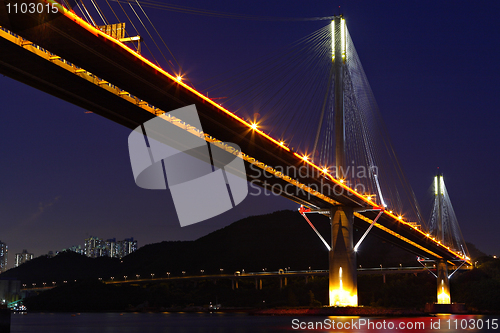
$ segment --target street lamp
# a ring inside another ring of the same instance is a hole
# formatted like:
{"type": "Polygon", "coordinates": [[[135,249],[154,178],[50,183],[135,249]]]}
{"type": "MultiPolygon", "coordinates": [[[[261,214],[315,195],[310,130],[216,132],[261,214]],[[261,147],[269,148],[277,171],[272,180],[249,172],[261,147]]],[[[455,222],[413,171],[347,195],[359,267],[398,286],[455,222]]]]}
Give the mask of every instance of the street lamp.
{"type": "Polygon", "coordinates": [[[126,281],[127,280],[127,276],[125,274],[124,276],[124,280],[126,281]]]}
{"type": "Polygon", "coordinates": [[[152,273],[151,274],[152,279],[154,279],[154,275],[156,274],[152,273]]]}
{"type": "Polygon", "coordinates": [[[167,274],[167,275],[169,279],[170,273],[170,272],[165,273],[167,274]]]}
{"type": "Polygon", "coordinates": [[[182,274],[185,275],[187,273],[184,271],[182,271],[182,274]]]}
{"type": "Polygon", "coordinates": [[[382,264],[380,264],[380,267],[382,271],[382,264]]]}
{"type": "Polygon", "coordinates": [[[114,281],[114,277],[111,277],[111,280],[114,281]]]}
{"type": "Polygon", "coordinates": [[[139,279],[140,275],[138,274],[136,274],[136,278],[139,279]]]}
{"type": "Polygon", "coordinates": [[[220,273],[223,274],[223,270],[224,269],[220,268],[220,273]]]}

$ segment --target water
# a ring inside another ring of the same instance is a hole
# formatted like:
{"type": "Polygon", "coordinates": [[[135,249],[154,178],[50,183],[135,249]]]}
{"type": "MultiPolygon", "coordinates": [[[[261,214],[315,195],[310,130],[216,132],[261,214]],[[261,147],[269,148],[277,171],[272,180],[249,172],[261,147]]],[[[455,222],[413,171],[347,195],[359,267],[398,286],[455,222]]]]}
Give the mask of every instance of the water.
{"type": "Polygon", "coordinates": [[[25,315],[17,314],[12,316],[11,333],[167,333],[260,333],[289,332],[398,332],[500,332],[500,316],[458,315],[441,315],[434,317],[389,318],[331,317],[254,316],[245,314],[223,313],[122,313],[87,313],[77,314],[29,313],[25,315]],[[329,328],[332,324],[337,325],[334,330],[329,328]],[[314,325],[319,329],[306,329],[314,325]],[[482,324],[482,330],[476,327],[482,324]],[[360,327],[364,320],[365,325],[360,327]],[[419,324],[423,329],[417,328],[419,324]]]}

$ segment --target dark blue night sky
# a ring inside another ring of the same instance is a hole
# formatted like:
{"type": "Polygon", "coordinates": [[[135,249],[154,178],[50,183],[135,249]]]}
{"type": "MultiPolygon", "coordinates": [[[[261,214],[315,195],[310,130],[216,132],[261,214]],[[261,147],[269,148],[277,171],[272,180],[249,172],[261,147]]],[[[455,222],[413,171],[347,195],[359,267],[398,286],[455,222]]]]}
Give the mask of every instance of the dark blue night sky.
{"type": "MultiPolygon", "coordinates": [[[[498,216],[499,157],[500,53],[500,3],[496,1],[281,1],[213,1],[185,0],[176,2],[185,6],[242,14],[278,17],[315,17],[336,15],[340,6],[390,135],[403,167],[426,216],[430,215],[432,200],[431,183],[438,166],[442,172],[465,239],[489,254],[500,254],[498,239],[500,228],[498,216]]],[[[140,245],[167,240],[194,239],[244,217],[287,208],[296,209],[297,205],[279,197],[263,198],[249,197],[238,207],[217,217],[190,227],[180,228],[169,192],[139,189],[134,183],[128,153],[127,138],[131,130],[6,77],[0,76],[1,115],[0,154],[0,240],[9,245],[11,267],[15,253],[25,248],[38,255],[83,243],[85,237],[117,238],[136,237],[140,245]]],[[[240,20],[149,10],[152,20],[192,81],[201,81],[226,69],[235,67],[292,42],[326,25],[328,21],[298,22],[273,22],[240,20]]]]}

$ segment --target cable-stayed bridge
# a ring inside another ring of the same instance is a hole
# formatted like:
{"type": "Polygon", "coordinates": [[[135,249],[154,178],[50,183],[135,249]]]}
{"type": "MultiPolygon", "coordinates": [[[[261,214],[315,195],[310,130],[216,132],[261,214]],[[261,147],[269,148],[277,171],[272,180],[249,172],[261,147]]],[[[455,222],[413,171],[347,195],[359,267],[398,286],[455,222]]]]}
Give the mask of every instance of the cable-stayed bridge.
{"type": "MultiPolygon", "coordinates": [[[[301,213],[315,212],[330,216],[332,227],[332,240],[326,244],[330,250],[330,305],[357,305],[356,264],[352,232],[354,226],[363,229],[412,252],[421,258],[438,261],[442,267],[440,275],[447,274],[447,264],[470,263],[463,240],[449,241],[449,233],[456,234],[455,229],[433,226],[446,225],[443,218],[428,228],[396,158],[344,19],[339,15],[323,28],[293,45],[291,49],[279,55],[281,71],[275,67],[272,57],[264,60],[263,68],[274,68],[267,78],[256,75],[257,70],[250,68],[244,84],[254,85],[250,91],[226,78],[212,88],[210,95],[219,93],[223,83],[228,82],[231,99],[221,105],[217,99],[207,97],[208,92],[195,89],[180,73],[163,69],[131,46],[130,42],[141,42],[138,36],[118,36],[112,25],[98,26],[82,2],[73,4],[44,0],[34,1],[34,13],[22,9],[22,2],[3,0],[0,9],[0,72],[13,78],[133,129],[156,117],[160,117],[176,126],[180,130],[203,136],[207,142],[213,143],[226,155],[238,154],[247,165],[247,174],[241,176],[302,205],[301,213]],[[196,104],[203,130],[170,116],[166,112],[192,104],[196,104]],[[254,100],[263,101],[257,110],[261,121],[242,115],[254,100]],[[241,153],[225,142],[235,142],[241,149],[241,153]]],[[[162,133],[154,133],[155,138],[162,139],[162,133]]],[[[183,142],[170,142],[177,147],[183,142]]]]}

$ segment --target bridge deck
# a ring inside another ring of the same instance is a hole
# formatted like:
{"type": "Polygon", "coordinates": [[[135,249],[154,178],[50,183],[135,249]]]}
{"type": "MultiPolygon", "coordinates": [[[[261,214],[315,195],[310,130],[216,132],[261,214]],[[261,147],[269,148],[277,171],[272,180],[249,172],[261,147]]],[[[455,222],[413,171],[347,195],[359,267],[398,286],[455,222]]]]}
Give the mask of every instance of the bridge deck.
{"type": "MultiPolygon", "coordinates": [[[[191,104],[196,105],[204,132],[214,136],[217,140],[237,143],[248,158],[244,160],[267,171],[253,174],[248,167],[248,180],[255,180],[263,184],[266,180],[270,185],[280,184],[282,188],[291,183],[300,191],[279,193],[289,199],[313,208],[328,208],[336,204],[360,207],[377,208],[376,204],[357,193],[329,175],[318,175],[319,168],[259,130],[252,129],[249,123],[239,118],[174,77],[116,40],[95,29],[70,12],[53,16],[45,23],[40,24],[37,15],[9,15],[4,5],[0,5],[0,25],[24,38],[19,38],[3,30],[0,39],[0,72],[17,80],[70,102],[133,129],[155,116],[159,109],[166,112],[191,104]],[[268,170],[278,170],[281,166],[308,169],[306,177],[300,174],[291,177],[268,170]],[[120,85],[121,93],[109,88],[108,82],[120,85]],[[327,196],[313,190],[326,188],[333,194],[327,196]],[[93,74],[94,82],[83,76],[82,71],[93,74]],[[149,111],[140,103],[154,105],[149,111]],[[48,55],[46,50],[50,50],[51,59],[47,60],[42,54],[48,55]],[[58,63],[71,64],[72,71],[58,63]],[[334,193],[333,188],[342,189],[342,194],[334,193]]],[[[458,254],[431,239],[425,232],[389,212],[385,211],[371,232],[422,257],[458,260],[458,254]]],[[[375,217],[377,212],[356,213],[355,225],[365,230],[375,217]]]]}

